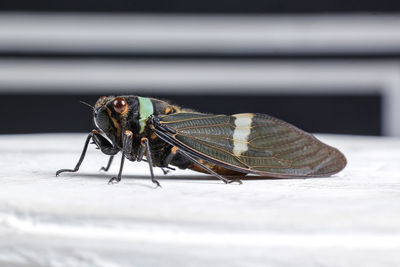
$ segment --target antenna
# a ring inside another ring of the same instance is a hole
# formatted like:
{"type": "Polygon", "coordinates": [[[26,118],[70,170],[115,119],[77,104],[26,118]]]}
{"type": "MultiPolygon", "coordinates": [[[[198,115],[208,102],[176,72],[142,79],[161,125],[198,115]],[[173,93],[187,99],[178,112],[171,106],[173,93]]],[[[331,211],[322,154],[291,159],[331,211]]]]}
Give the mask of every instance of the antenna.
{"type": "Polygon", "coordinates": [[[95,108],[91,105],[83,101],[78,101],[81,103],[93,109],[95,108]]]}

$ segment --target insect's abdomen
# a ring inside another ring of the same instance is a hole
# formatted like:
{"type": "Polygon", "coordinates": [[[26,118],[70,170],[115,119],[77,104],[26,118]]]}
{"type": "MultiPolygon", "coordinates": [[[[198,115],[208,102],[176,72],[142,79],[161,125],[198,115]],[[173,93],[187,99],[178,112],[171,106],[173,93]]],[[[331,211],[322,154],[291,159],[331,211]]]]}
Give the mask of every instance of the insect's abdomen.
{"type": "MultiPolygon", "coordinates": [[[[199,162],[203,164],[218,174],[225,176],[244,176],[248,174],[246,173],[240,172],[225,168],[208,162],[203,160],[199,160],[199,162]]],[[[192,164],[187,168],[195,171],[204,173],[208,174],[210,173],[200,166],[196,164],[192,164]]]]}

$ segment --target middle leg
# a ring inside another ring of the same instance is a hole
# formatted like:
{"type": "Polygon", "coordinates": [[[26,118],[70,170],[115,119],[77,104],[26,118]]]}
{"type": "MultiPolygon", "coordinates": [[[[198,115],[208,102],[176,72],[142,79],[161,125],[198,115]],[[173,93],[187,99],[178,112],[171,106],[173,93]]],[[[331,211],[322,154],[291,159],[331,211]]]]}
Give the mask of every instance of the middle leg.
{"type": "Polygon", "coordinates": [[[152,160],[150,148],[149,141],[146,137],[143,137],[141,140],[141,146],[139,151],[138,154],[137,160],[140,161],[143,159],[144,154],[146,154],[146,158],[149,165],[152,181],[154,183],[158,186],[156,187],[161,187],[160,183],[156,180],[154,175],[153,168],[153,162],[152,160]]]}
{"type": "Polygon", "coordinates": [[[109,169],[112,163],[114,156],[115,155],[111,155],[109,158],[109,160],[105,168],[104,166],[100,168],[100,172],[101,171],[107,172],[109,169]]]}
{"type": "Polygon", "coordinates": [[[117,176],[118,177],[113,177],[109,180],[109,184],[119,183],[121,181],[122,177],[122,172],[124,164],[125,157],[128,155],[130,158],[132,150],[133,134],[131,131],[127,130],[126,130],[123,135],[122,142],[122,154],[119,172],[117,176]]]}

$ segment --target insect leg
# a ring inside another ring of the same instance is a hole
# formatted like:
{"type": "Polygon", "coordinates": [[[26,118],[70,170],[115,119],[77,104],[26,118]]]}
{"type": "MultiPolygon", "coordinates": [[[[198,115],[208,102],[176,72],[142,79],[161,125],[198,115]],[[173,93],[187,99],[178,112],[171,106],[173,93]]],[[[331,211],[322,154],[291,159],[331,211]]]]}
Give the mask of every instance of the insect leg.
{"type": "Polygon", "coordinates": [[[165,167],[160,167],[164,174],[165,175],[169,173],[171,169],[172,170],[174,171],[177,169],[173,168],[167,166],[165,167]],[[168,169],[165,169],[166,168],[168,169]]]}
{"type": "Polygon", "coordinates": [[[61,169],[56,172],[56,176],[57,176],[63,172],[76,172],[79,170],[81,163],[82,163],[86,153],[90,139],[92,138],[96,130],[93,130],[87,137],[86,141],[85,142],[84,147],[78,162],[75,167],[74,169],[61,169]]]}
{"type": "Polygon", "coordinates": [[[167,167],[170,163],[175,155],[177,154],[178,148],[176,147],[172,147],[169,154],[168,155],[164,160],[163,165],[165,167],[167,167]]]}
{"type": "Polygon", "coordinates": [[[112,145],[114,144],[112,144],[96,130],[93,130],[92,133],[93,134],[92,137],[93,142],[91,142],[97,145],[97,146],[104,154],[112,156],[113,155],[117,154],[119,151],[120,150],[112,145]]]}
{"type": "Polygon", "coordinates": [[[183,151],[180,149],[176,149],[177,151],[177,153],[179,153],[186,157],[193,162],[200,166],[206,170],[211,174],[215,176],[222,181],[227,184],[228,183],[237,182],[242,185],[242,181],[240,179],[236,179],[230,180],[223,177],[212,170],[197,160],[187,153],[183,151]]]}
{"type": "Polygon", "coordinates": [[[143,161],[148,162],[148,160],[144,159],[143,158],[144,155],[146,151],[146,147],[141,141],[141,145],[137,153],[137,161],[139,162],[143,160],[143,161]]]}
{"type": "Polygon", "coordinates": [[[119,152],[119,149],[113,146],[106,138],[101,135],[96,131],[93,135],[92,140],[93,140],[92,144],[95,143],[102,152],[103,153],[110,156],[108,163],[106,167],[102,167],[101,166],[100,171],[108,171],[110,167],[113,160],[113,156],[119,152]]]}
{"type": "Polygon", "coordinates": [[[176,154],[176,150],[173,146],[170,152],[163,162],[162,165],[162,167],[160,167],[164,174],[165,175],[169,173],[169,170],[174,170],[176,170],[175,169],[168,166],[173,158],[176,154]],[[165,170],[166,167],[168,170],[165,170]]]}
{"type": "MultiPolygon", "coordinates": [[[[142,145],[139,150],[136,157],[136,159],[139,163],[141,161],[148,162],[148,160],[144,159],[143,158],[144,155],[146,151],[146,146],[144,145],[142,145]]],[[[164,167],[161,167],[160,167],[164,174],[164,175],[168,174],[169,170],[165,170],[164,167]]],[[[170,169],[175,170],[174,168],[166,167],[165,165],[165,169],[166,168],[170,169]]]]}
{"type": "Polygon", "coordinates": [[[114,156],[115,155],[111,155],[109,158],[109,160],[105,168],[104,166],[102,167],[101,167],[100,171],[102,171],[107,172],[109,169],[112,163],[114,156]]]}
{"type": "MultiPolygon", "coordinates": [[[[159,187],[161,187],[159,182],[155,179],[153,171],[153,165],[151,155],[149,142],[147,138],[143,137],[141,140],[141,150],[145,150],[146,151],[146,155],[147,161],[149,165],[151,175],[152,179],[152,182],[156,184],[159,187]]],[[[142,155],[143,157],[143,153],[141,153],[142,155]]]]}
{"type": "Polygon", "coordinates": [[[126,130],[123,135],[122,138],[122,146],[123,144],[122,153],[120,167],[117,177],[113,177],[109,180],[108,184],[110,184],[119,183],[121,180],[122,172],[124,164],[125,157],[126,155],[130,155],[132,148],[133,134],[131,131],[127,130],[126,130]]]}
{"type": "Polygon", "coordinates": [[[113,177],[109,180],[108,184],[110,184],[119,183],[121,180],[122,172],[124,164],[124,163],[125,158],[123,154],[121,157],[121,160],[120,167],[117,177],[113,177]]]}
{"type": "Polygon", "coordinates": [[[165,175],[167,175],[169,172],[169,170],[166,170],[162,167],[160,167],[164,174],[165,175]]]}
{"type": "MultiPolygon", "coordinates": [[[[141,161],[148,162],[148,160],[144,159],[143,158],[145,151],[146,153],[146,148],[145,146],[141,146],[140,150],[138,152],[136,160],[139,162],[141,161]]],[[[175,170],[175,168],[173,168],[163,165],[163,167],[160,167],[164,174],[165,175],[169,173],[169,169],[170,170],[175,170]],[[167,168],[168,170],[166,170],[167,168]]]]}

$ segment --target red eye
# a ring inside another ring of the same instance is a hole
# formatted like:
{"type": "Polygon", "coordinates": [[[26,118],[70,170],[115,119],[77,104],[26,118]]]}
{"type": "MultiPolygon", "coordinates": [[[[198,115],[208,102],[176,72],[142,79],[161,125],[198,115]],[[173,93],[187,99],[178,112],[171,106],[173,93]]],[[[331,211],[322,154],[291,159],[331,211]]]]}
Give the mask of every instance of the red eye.
{"type": "Polygon", "coordinates": [[[120,114],[122,114],[126,112],[127,110],[127,104],[125,99],[121,97],[117,97],[113,102],[113,106],[115,111],[120,114]]]}

